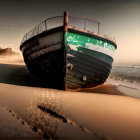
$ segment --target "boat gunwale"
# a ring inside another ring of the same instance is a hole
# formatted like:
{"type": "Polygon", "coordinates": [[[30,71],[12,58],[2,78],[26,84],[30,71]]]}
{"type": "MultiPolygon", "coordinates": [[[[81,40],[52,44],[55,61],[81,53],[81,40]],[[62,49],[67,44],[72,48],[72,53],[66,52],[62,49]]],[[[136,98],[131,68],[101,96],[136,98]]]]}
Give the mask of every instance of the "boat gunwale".
{"type": "Polygon", "coordinates": [[[61,31],[62,30],[63,31],[64,26],[60,26],[58,27],[52,28],[48,30],[46,30],[28,39],[20,45],[20,49],[21,51],[25,44],[26,44],[35,39],[37,39],[46,35],[49,34],[55,33],[57,31],[61,31]]]}
{"type": "MultiPolygon", "coordinates": [[[[76,32],[89,36],[93,37],[93,36],[97,39],[101,39],[102,40],[110,43],[114,45],[116,50],[117,48],[117,47],[116,43],[112,40],[106,37],[105,37],[102,35],[88,31],[89,30],[84,30],[70,26],[68,26],[68,30],[73,31],[71,32],[76,32]]],[[[54,32],[62,30],[63,31],[64,26],[59,26],[59,27],[48,29],[50,30],[45,30],[45,31],[38,34],[30,38],[24,42],[20,45],[20,50],[21,50],[23,46],[32,40],[39,38],[48,34],[54,33],[54,32]]]]}
{"type": "Polygon", "coordinates": [[[100,34],[94,33],[87,30],[84,30],[70,26],[68,26],[68,30],[72,31],[73,32],[79,32],[85,35],[93,37],[93,36],[97,39],[101,39],[105,41],[110,43],[115,46],[115,49],[117,49],[117,44],[112,40],[100,34]]]}

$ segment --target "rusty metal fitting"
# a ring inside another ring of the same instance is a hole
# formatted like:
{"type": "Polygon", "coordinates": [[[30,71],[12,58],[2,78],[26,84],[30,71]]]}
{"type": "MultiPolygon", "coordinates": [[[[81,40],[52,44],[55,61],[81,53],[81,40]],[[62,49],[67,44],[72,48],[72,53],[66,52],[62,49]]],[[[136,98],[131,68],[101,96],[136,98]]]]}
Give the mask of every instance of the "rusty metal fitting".
{"type": "Polygon", "coordinates": [[[82,80],[83,78],[83,81],[85,81],[87,80],[87,76],[83,76],[82,80]]]}
{"type": "Polygon", "coordinates": [[[68,62],[67,67],[71,72],[73,68],[73,66],[70,62],[69,64],[68,62]]]}

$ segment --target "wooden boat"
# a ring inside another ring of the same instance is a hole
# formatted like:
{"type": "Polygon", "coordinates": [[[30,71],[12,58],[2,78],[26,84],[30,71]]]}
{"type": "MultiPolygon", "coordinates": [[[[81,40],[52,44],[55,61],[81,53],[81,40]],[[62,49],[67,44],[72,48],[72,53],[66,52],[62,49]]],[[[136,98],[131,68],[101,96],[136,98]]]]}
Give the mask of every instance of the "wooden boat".
{"type": "Polygon", "coordinates": [[[99,27],[100,23],[97,20],[79,17],[69,16],[67,11],[66,13],[65,11],[64,16],[60,16],[49,18],[44,21],[27,33],[25,35],[20,46],[20,50],[22,51],[25,63],[26,63],[27,67],[33,76],[37,78],[45,87],[61,89],[64,90],[80,88],[87,88],[99,85],[104,83],[108,77],[112,66],[113,58],[113,53],[117,47],[116,43],[112,40],[106,37],[99,34],[99,27]],[[91,26],[97,24],[97,33],[95,33],[96,30],[91,26]],[[56,18],[60,20],[55,22],[56,18]],[[56,22],[57,26],[53,24],[56,22]],[[61,20],[61,24],[59,23],[61,20]]]}

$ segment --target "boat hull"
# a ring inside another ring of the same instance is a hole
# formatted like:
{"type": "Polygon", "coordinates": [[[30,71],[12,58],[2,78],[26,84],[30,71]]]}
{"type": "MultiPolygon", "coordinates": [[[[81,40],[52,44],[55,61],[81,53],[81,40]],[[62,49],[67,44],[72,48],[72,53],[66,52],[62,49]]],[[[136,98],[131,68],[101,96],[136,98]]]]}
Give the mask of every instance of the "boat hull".
{"type": "Polygon", "coordinates": [[[41,82],[44,87],[55,88],[65,90],[80,88],[86,88],[96,86],[104,83],[108,77],[111,69],[113,60],[112,55],[115,49],[115,47],[112,43],[97,36],[94,36],[87,33],[81,32],[70,28],[67,32],[64,32],[62,27],[61,27],[45,32],[28,40],[22,44],[21,49],[23,53],[24,60],[30,72],[41,82]],[[108,46],[105,46],[106,42],[108,46]],[[98,44],[102,42],[102,44],[98,44]]]}

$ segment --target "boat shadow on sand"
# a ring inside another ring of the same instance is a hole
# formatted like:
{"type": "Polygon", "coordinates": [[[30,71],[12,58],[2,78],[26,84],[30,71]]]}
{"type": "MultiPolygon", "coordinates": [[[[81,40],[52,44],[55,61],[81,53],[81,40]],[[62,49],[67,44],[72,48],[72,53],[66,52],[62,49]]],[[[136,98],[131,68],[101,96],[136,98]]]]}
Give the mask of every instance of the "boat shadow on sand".
{"type": "Polygon", "coordinates": [[[37,80],[35,80],[29,72],[26,66],[25,65],[21,65],[7,64],[0,64],[0,83],[10,84],[15,85],[26,86],[37,87],[41,86],[37,80]]]}
{"type": "MultiPolygon", "coordinates": [[[[0,64],[0,83],[10,84],[15,85],[25,86],[34,87],[44,87],[44,85],[43,85],[32,76],[25,65],[21,65],[7,64],[0,64]]],[[[81,89],[71,90],[73,91],[80,92],[97,93],[107,94],[118,95],[122,95],[122,93],[118,91],[115,85],[105,84],[95,87],[91,88],[81,89]]]]}

